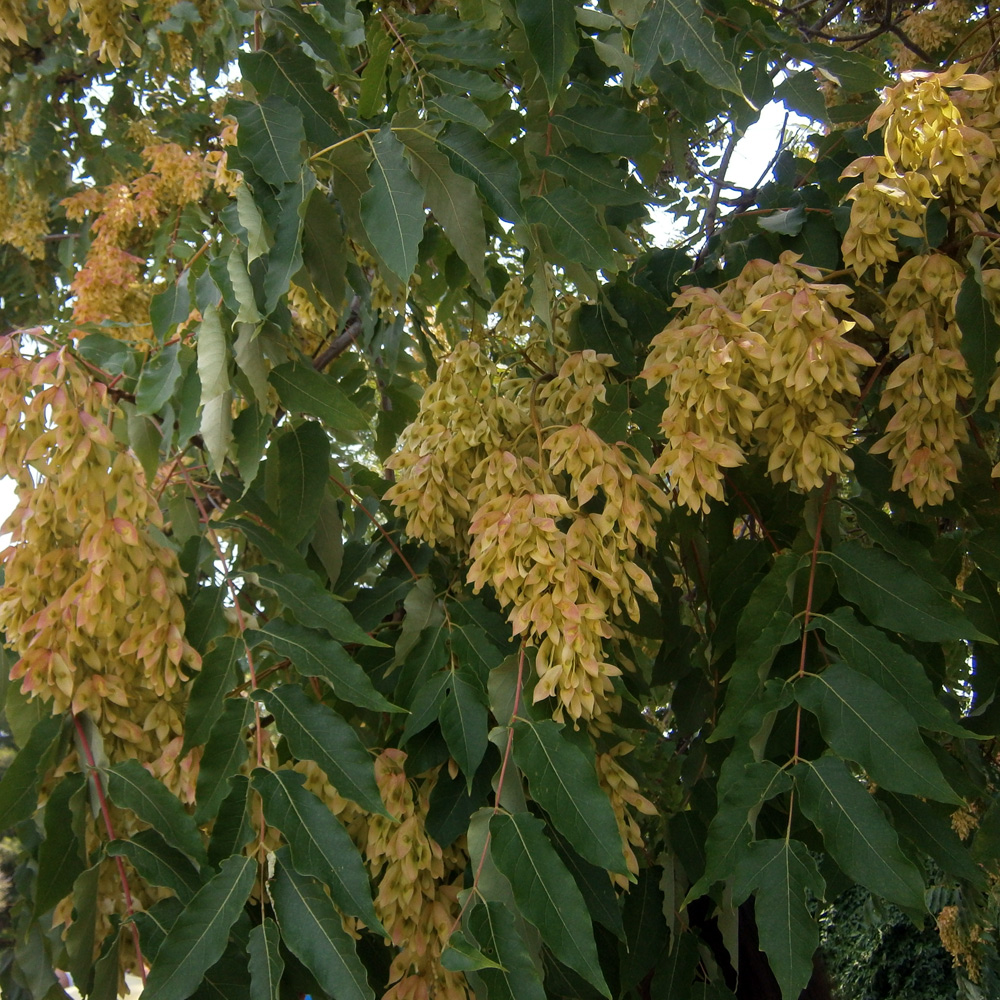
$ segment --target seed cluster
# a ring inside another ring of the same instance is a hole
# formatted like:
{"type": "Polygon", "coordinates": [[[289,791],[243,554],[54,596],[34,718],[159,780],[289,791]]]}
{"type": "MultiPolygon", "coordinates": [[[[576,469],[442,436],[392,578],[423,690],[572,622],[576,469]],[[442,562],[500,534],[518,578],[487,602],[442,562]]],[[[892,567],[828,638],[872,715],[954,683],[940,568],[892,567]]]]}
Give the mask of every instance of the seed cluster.
{"type": "Polygon", "coordinates": [[[436,783],[438,768],[424,774],[417,783],[409,780],[404,770],[406,753],[389,747],[375,759],[375,776],[384,804],[393,818],[366,813],[354,803],[340,796],[319,767],[310,761],[297,763],[295,769],[306,776],[306,787],[319,796],[346,827],[358,847],[378,888],[374,902],[376,914],[398,949],[390,966],[389,988],[382,1000],[469,1000],[464,975],[446,970],[439,962],[459,912],[458,895],[468,857],[460,847],[443,848],[427,833],[426,824],[430,793],[436,783]]]}
{"type": "Polygon", "coordinates": [[[182,742],[187,673],[199,667],[199,656],[184,639],[183,582],[175,554],[154,538],[163,521],[137,458],[118,441],[110,427],[107,393],[65,349],[35,361],[22,357],[14,337],[0,337],[0,471],[16,481],[19,503],[5,525],[12,542],[2,555],[6,581],[0,592],[0,626],[19,657],[10,674],[25,694],[51,703],[53,714],[86,712],[100,730],[110,760],[136,757],[181,794],[192,796],[194,779],[189,766],[178,768],[176,758],[182,742]]]}
{"type": "Polygon", "coordinates": [[[557,371],[535,379],[506,378],[477,343],[463,341],[440,366],[437,380],[426,390],[417,419],[404,432],[401,450],[388,461],[398,480],[386,496],[407,518],[408,534],[470,558],[468,578],[477,592],[489,584],[509,613],[514,632],[536,648],[534,701],[555,697],[554,716],[606,728],[621,701],[613,686],[622,669],[608,660],[604,641],[621,635],[620,621],[639,619],[639,598],[657,599],[649,577],[639,564],[640,549],[654,545],[658,507],[666,506],[667,497],[653,479],[646,460],[623,444],[607,442],[590,426],[598,404],[606,398],[606,382],[613,358],[590,351],[570,353],[557,371]]]}
{"type": "Polygon", "coordinates": [[[687,288],[674,299],[677,316],[654,340],[642,375],[651,388],[663,381],[666,405],[660,425],[667,443],[651,470],[666,475],[680,502],[695,511],[710,509],[710,499],[723,500],[724,470],[746,463],[748,450],[768,456],[768,470],[777,481],[791,482],[805,491],[822,485],[826,477],[854,467],[846,452],[853,424],[847,402],[860,394],[859,370],[875,363],[866,350],[846,337],[856,326],[869,331],[873,324],[853,307],[851,290],[845,285],[821,283],[821,271],[798,263],[796,255],[786,251],[777,263],[752,260],[735,280],[715,289],[687,288]]]}

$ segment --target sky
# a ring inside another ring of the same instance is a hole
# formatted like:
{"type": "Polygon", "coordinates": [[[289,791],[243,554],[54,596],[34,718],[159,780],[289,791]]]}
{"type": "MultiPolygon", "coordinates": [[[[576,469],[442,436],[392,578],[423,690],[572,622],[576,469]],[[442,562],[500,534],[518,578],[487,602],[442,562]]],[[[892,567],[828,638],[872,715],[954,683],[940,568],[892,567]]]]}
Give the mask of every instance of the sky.
{"type": "MultiPolygon", "coordinates": [[[[740,186],[748,187],[756,184],[775,152],[785,115],[785,108],[781,103],[771,102],[762,111],[759,121],[749,128],[737,146],[727,172],[727,179],[740,186]]],[[[0,525],[9,516],[16,503],[12,480],[0,476],[0,525]]],[[[805,120],[793,114],[788,121],[790,126],[806,124],[805,120]]],[[[7,536],[0,533],[0,546],[6,544],[7,536]]]]}

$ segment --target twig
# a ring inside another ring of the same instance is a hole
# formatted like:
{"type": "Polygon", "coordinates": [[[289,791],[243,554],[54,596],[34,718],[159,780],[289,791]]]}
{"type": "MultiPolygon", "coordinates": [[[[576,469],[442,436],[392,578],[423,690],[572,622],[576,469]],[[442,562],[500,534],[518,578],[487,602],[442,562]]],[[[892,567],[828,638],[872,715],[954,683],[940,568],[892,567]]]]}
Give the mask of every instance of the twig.
{"type": "Polygon", "coordinates": [[[360,298],[356,295],[351,303],[350,314],[342,332],[324,349],[313,358],[313,368],[320,372],[355,342],[362,331],[363,325],[360,315],[360,298]]]}
{"type": "Polygon", "coordinates": [[[741,135],[734,126],[734,130],[724,151],[719,164],[706,211],[703,229],[704,235],[704,244],[695,262],[695,269],[701,266],[715,228],[718,212],[720,198],[725,185],[725,179],[732,156],[741,135]]]}

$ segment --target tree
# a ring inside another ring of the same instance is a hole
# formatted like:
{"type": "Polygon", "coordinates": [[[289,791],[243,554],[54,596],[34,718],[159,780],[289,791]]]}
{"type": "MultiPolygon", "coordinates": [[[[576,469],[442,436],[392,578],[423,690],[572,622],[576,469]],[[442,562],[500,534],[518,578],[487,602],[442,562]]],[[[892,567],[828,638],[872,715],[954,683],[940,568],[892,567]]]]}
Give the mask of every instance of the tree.
{"type": "Polygon", "coordinates": [[[1000,92],[988,12],[961,5],[912,8],[676,0],[579,6],[555,0],[407,4],[8,0],[0,6],[3,177],[8,196],[0,205],[0,470],[18,482],[0,611],[8,648],[2,708],[19,751],[0,783],[0,828],[15,828],[23,847],[11,947],[0,962],[6,1000],[63,996],[53,970],[67,970],[87,997],[113,997],[125,970],[143,976],[148,1000],[217,996],[362,998],[727,997],[737,988],[737,935],[753,935],[752,896],[760,945],[783,1000],[797,997],[812,975],[820,907],[854,884],[940,931],[965,997],[996,995],[998,589],[997,403],[1000,92]],[[776,158],[774,180],[740,191],[723,182],[734,141],[774,95],[823,125],[776,158]],[[654,204],[686,219],[689,243],[655,249],[646,228],[654,204]],[[877,97],[897,68],[922,67],[877,97]]]}

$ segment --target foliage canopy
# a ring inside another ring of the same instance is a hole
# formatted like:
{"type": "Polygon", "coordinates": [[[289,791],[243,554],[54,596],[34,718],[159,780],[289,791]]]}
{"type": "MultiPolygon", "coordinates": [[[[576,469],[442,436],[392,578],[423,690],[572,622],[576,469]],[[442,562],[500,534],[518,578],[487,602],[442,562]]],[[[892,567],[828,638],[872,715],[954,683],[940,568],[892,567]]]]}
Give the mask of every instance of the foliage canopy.
{"type": "Polygon", "coordinates": [[[3,715],[20,750],[0,782],[0,829],[15,828],[24,849],[0,985],[7,1000],[63,997],[54,969],[68,970],[86,997],[113,998],[127,970],[144,977],[147,1000],[311,995],[362,1000],[727,997],[736,986],[736,906],[754,896],[760,942],[784,1000],[793,1000],[810,979],[822,905],[853,885],[938,928],[964,997],[1000,996],[997,947],[1000,507],[997,502],[1000,311],[1000,84],[987,14],[958,0],[918,6],[696,0],[403,2],[254,0],[0,0],[0,470],[19,486],[0,598],[3,715]],[[816,133],[776,157],[773,178],[742,190],[721,182],[736,139],[773,97],[816,121],[816,133]],[[688,241],[656,249],[647,231],[653,206],[682,219],[688,241]],[[692,911],[714,913],[717,941],[692,911]]]}

